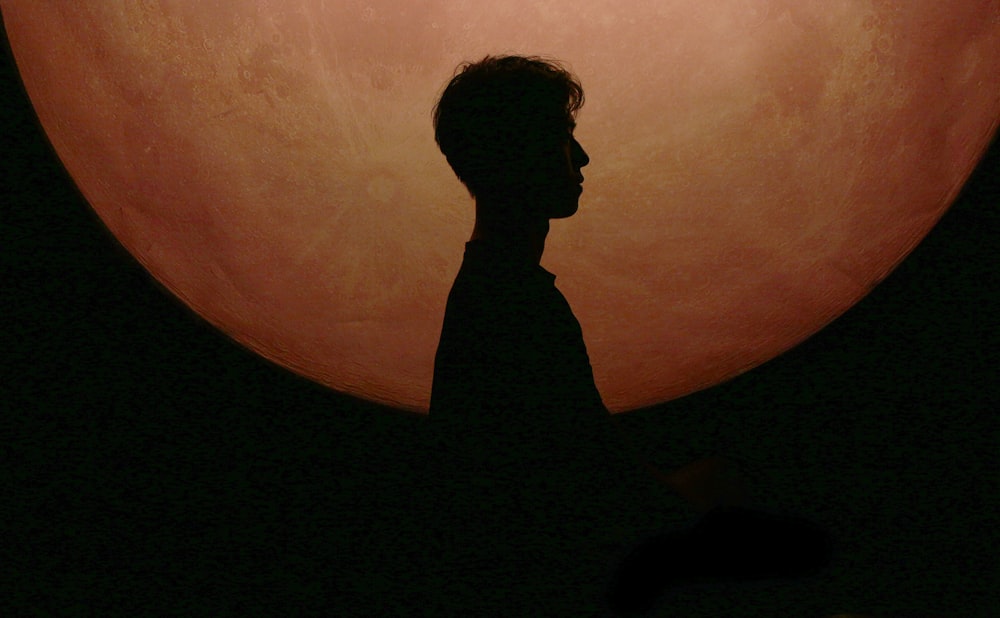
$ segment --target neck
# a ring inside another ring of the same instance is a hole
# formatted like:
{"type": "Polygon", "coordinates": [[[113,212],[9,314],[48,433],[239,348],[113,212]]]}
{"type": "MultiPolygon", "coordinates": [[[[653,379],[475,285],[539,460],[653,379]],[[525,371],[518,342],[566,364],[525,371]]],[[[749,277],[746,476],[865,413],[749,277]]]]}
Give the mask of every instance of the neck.
{"type": "Polygon", "coordinates": [[[470,240],[481,240],[512,254],[525,257],[535,264],[539,264],[544,250],[545,239],[549,230],[549,222],[546,217],[521,219],[511,218],[495,220],[483,215],[487,211],[477,200],[477,215],[474,229],[470,240]]]}

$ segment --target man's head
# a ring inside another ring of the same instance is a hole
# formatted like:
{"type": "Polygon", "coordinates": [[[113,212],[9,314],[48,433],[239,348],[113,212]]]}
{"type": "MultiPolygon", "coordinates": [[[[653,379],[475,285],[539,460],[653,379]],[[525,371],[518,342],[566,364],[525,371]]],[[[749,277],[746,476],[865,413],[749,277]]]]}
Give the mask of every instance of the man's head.
{"type": "MultiPolygon", "coordinates": [[[[434,109],[435,139],[456,174],[478,203],[503,204],[527,204],[542,211],[535,214],[550,218],[566,217],[576,212],[582,179],[579,170],[590,160],[572,135],[576,114],[584,102],[583,90],[577,79],[556,62],[535,57],[505,56],[487,57],[477,63],[463,63],[446,87],[434,109]]],[[[507,213],[490,213],[502,217],[507,213]]]]}

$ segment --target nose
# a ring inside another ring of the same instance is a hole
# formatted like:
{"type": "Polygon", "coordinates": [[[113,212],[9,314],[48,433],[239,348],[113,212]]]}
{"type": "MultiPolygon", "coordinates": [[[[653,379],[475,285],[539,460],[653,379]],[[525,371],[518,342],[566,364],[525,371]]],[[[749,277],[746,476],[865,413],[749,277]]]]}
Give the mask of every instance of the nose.
{"type": "Polygon", "coordinates": [[[572,139],[572,154],[574,163],[575,163],[579,169],[589,164],[590,158],[576,139],[572,139]]]}

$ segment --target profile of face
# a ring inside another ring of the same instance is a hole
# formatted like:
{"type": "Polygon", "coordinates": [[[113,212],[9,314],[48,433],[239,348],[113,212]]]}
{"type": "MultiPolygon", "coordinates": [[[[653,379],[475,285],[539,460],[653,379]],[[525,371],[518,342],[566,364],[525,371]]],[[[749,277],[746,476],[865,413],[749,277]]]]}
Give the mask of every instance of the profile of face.
{"type": "Polygon", "coordinates": [[[579,205],[579,198],[583,191],[582,184],[584,180],[581,169],[589,163],[589,157],[575,137],[571,134],[568,141],[563,146],[560,159],[563,164],[562,177],[566,181],[565,202],[553,203],[554,210],[549,214],[550,218],[564,218],[575,214],[579,205]]]}
{"type": "Polygon", "coordinates": [[[548,219],[557,219],[569,217],[576,213],[579,207],[579,199],[583,191],[582,185],[584,178],[581,171],[591,160],[581,145],[572,134],[574,124],[571,124],[565,138],[546,143],[538,148],[528,149],[523,163],[527,178],[520,184],[525,193],[525,197],[540,209],[539,213],[548,219]]]}

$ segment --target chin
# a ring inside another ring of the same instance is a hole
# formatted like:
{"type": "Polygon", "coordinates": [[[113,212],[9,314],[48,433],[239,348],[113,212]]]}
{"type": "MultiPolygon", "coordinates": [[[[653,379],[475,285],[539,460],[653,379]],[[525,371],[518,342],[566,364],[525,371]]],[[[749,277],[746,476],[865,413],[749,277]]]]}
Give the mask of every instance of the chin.
{"type": "Polygon", "coordinates": [[[550,216],[550,219],[562,219],[570,217],[577,213],[578,207],[577,202],[554,210],[550,216]]]}
{"type": "Polygon", "coordinates": [[[579,208],[579,195],[575,195],[563,202],[553,206],[550,211],[549,219],[561,219],[575,215],[579,208]]]}

